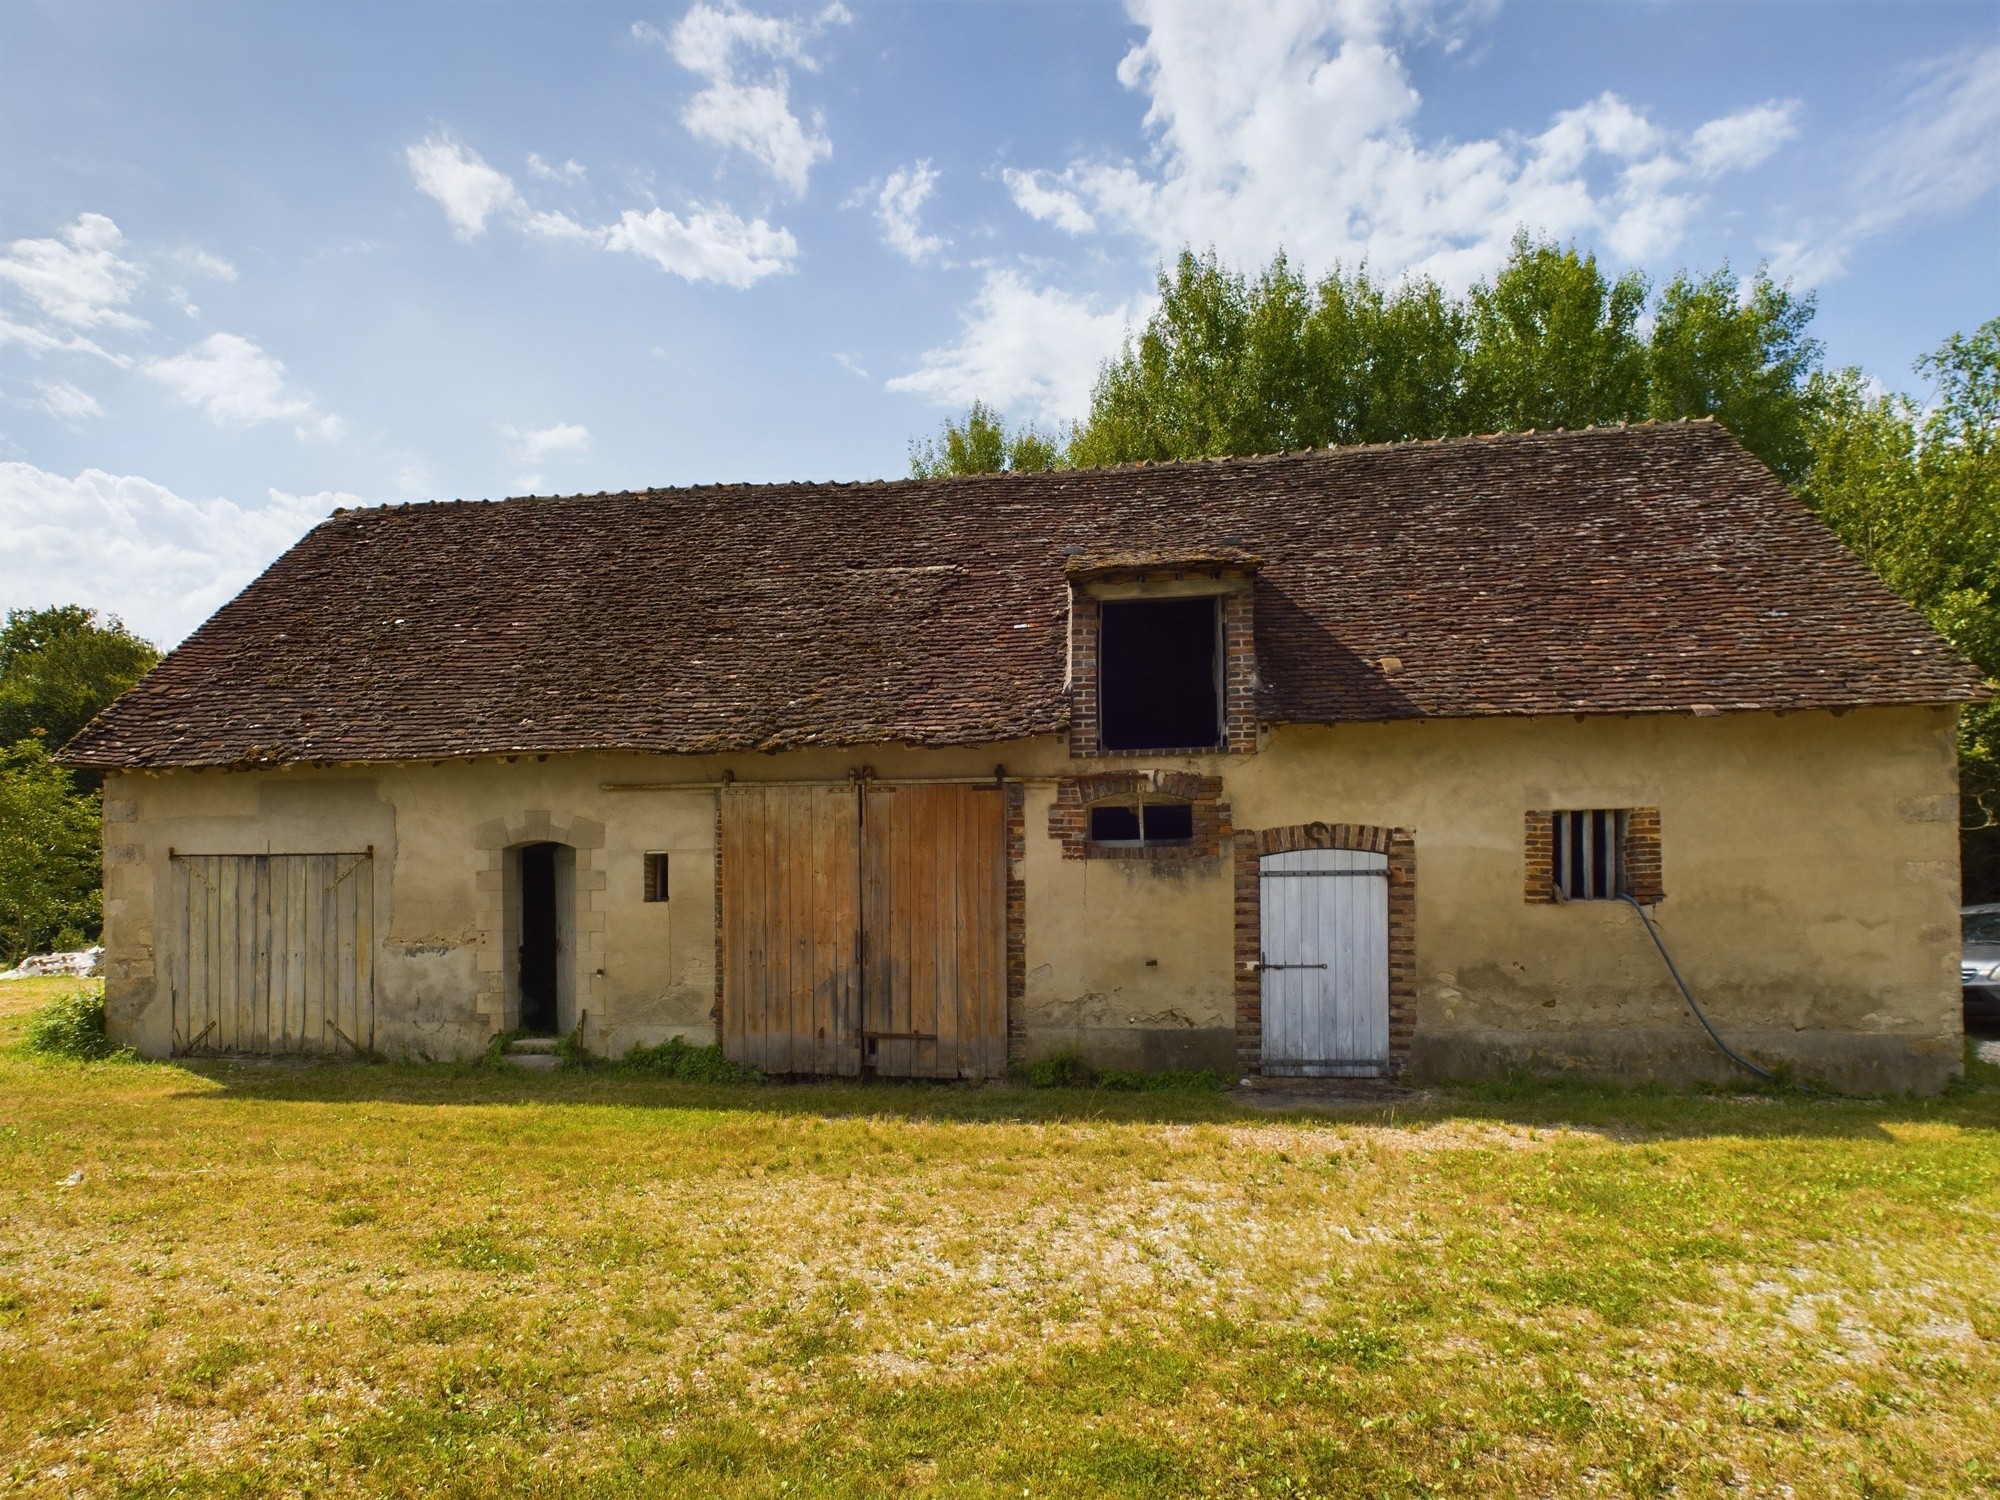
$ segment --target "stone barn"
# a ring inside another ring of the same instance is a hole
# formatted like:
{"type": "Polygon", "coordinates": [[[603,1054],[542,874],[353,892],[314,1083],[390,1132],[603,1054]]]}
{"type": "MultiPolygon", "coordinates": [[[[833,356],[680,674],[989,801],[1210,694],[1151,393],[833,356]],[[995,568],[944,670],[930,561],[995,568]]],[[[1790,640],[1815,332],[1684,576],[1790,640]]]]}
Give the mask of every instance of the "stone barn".
{"type": "Polygon", "coordinates": [[[1954,717],[1985,685],[1720,426],[1698,422],[1316,451],[1262,458],[887,483],[742,485],[346,510],[320,524],[67,747],[66,763],[103,771],[109,1028],[144,1053],[476,1055],[501,1033],[571,1034],[597,1055],[680,1036],[772,1073],[981,1078],[1065,1048],[1102,1067],[1464,1079],[1528,1069],[1682,1081],[1732,1072],[1675,987],[1635,906],[1644,906],[1716,1030],[1744,1055],[1846,1088],[1937,1089],[1960,1068],[1954,717]]]}

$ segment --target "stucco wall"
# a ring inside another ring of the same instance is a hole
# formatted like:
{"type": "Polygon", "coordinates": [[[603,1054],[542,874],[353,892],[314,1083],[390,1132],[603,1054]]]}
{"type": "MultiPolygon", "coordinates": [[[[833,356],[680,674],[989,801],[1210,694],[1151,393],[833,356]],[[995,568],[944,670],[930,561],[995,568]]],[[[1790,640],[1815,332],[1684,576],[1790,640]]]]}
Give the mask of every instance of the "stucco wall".
{"type": "MultiPolygon", "coordinates": [[[[1709,1014],[1738,1045],[1846,1087],[1936,1087],[1959,1066],[1956,800],[1950,711],[1917,709],[1825,714],[1443,722],[1275,730],[1257,755],[1163,758],[1159,766],[1221,775],[1238,830],[1337,821],[1416,830],[1418,1015],[1410,1064],[1420,1075],[1466,1076],[1518,1068],[1576,1067],[1671,1079],[1728,1075],[1684,1009],[1629,907],[1595,904],[1536,906],[1523,901],[1523,812],[1532,808],[1648,806],[1661,809],[1666,897],[1659,925],[1709,1014]]],[[[155,904],[168,891],[168,850],[216,853],[376,848],[378,1043],[387,1051],[446,1057],[476,1052],[507,1019],[501,861],[507,844],[552,836],[579,849],[575,1009],[592,1048],[614,1053],[673,1034],[709,1040],[714,987],[713,790],[606,792],[604,782],[833,777],[863,763],[885,776],[986,774],[997,760],[1026,777],[1026,987],[1018,1016],[1030,1056],[1073,1044],[1106,1066],[1227,1065],[1233,1056],[1232,876],[1228,857],[1171,864],[1066,859],[1047,829],[1055,776],[1102,768],[1045,741],[953,753],[895,749],[693,759],[588,756],[330,771],[185,772],[112,777],[106,791],[108,993],[113,1029],[149,1053],[168,1047],[166,983],[154,964],[155,904]],[[643,853],[670,853],[671,901],[642,902],[643,853]]]]}

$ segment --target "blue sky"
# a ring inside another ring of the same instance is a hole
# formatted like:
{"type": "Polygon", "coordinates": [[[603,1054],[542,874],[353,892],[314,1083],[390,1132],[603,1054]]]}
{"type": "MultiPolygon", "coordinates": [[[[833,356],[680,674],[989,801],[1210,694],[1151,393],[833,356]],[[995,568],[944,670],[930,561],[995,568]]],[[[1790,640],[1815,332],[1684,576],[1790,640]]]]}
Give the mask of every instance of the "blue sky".
{"type": "Polygon", "coordinates": [[[0,30],[0,607],[75,600],[119,613],[159,641],[176,641],[332,506],[743,479],[880,477],[905,471],[909,441],[976,397],[1045,422],[1079,414],[1095,366],[1146,309],[1156,262],[1189,241],[1254,266],[1281,246],[1312,271],[1365,259],[1384,276],[1421,271],[1458,288],[1492,268],[1517,224],[1576,240],[1621,269],[1770,265],[1817,295],[1828,357],[1908,389],[1918,354],[2000,312],[2000,8],[1992,4],[1429,3],[1425,0],[1133,0],[1128,4],[405,3],[124,5],[8,0],[0,30]]]}

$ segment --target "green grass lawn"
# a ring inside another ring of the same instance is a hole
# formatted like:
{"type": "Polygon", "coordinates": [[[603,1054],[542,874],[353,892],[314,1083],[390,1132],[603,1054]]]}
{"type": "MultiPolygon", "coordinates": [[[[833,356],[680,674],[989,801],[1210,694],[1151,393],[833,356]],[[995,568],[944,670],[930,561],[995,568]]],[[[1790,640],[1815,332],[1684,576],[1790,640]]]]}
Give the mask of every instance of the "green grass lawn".
{"type": "MultiPolygon", "coordinates": [[[[1410,1107],[1268,1114],[1213,1094],[1119,1095],[1006,1088],[706,1086],[585,1073],[536,1077],[464,1067],[57,1064],[0,1052],[0,1492],[75,1495],[1143,1495],[1966,1494],[2000,1488],[2000,1069],[1944,1100],[1872,1102],[1530,1088],[1450,1093],[1410,1107]]],[[[69,983],[0,983],[0,1048],[18,1040],[25,1010],[69,983]]]]}

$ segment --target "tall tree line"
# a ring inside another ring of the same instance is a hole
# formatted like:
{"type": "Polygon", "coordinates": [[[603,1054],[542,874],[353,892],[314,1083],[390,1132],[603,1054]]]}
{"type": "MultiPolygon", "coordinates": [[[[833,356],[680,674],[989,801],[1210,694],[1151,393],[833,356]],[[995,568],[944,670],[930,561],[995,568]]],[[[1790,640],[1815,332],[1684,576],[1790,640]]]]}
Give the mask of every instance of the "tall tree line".
{"type": "MultiPolygon", "coordinates": [[[[1990,677],[2000,678],[2000,318],[1948,339],[1914,368],[1928,388],[1916,395],[1884,391],[1856,369],[1829,369],[1811,329],[1815,300],[1758,272],[1745,283],[1726,264],[1704,275],[1680,272],[1656,291],[1635,271],[1612,277],[1591,253],[1520,234],[1499,271],[1457,296],[1420,277],[1386,285],[1360,269],[1307,280],[1281,254],[1253,277],[1188,249],[1159,274],[1157,309],[1098,374],[1087,417],[1061,432],[1009,426],[984,403],[910,450],[917,477],[1280,452],[1311,447],[1714,416],[1817,511],[1843,541],[1990,677]]],[[[1962,716],[1961,758],[1968,893],[2000,900],[2000,710],[1979,704],[1962,716]]]]}
{"type": "Polygon", "coordinates": [[[52,758],[63,744],[160,659],[158,651],[115,618],[105,619],[79,605],[10,612],[0,630],[0,968],[38,951],[79,947],[95,939],[101,927],[99,776],[63,770],[52,758]]]}

